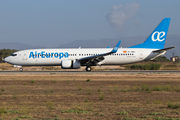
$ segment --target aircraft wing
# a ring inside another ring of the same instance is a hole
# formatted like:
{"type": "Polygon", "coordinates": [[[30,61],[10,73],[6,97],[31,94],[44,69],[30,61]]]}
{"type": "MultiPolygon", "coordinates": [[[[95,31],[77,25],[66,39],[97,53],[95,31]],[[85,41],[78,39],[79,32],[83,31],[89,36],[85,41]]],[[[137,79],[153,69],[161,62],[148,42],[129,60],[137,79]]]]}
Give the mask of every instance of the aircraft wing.
{"type": "Polygon", "coordinates": [[[166,48],[153,51],[154,52],[158,52],[159,53],[169,50],[173,48],[175,48],[175,46],[167,48],[166,48]]]}
{"type": "Polygon", "coordinates": [[[117,52],[120,44],[121,42],[120,40],[115,47],[114,46],[113,50],[107,53],[97,54],[99,55],[90,56],[78,59],[78,61],[82,64],[80,65],[90,66],[95,65],[99,62],[103,60],[104,60],[104,56],[106,56],[117,52]]]}

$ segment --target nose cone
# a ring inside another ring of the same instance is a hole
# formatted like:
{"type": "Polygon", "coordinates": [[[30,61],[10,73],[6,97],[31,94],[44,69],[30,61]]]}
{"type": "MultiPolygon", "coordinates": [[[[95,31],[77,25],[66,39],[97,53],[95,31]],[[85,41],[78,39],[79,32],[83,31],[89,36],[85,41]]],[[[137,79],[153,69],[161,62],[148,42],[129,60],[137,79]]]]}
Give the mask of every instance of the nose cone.
{"type": "Polygon", "coordinates": [[[10,59],[10,57],[6,57],[6,59],[5,57],[3,61],[8,63],[8,62],[12,61],[10,59]]]}

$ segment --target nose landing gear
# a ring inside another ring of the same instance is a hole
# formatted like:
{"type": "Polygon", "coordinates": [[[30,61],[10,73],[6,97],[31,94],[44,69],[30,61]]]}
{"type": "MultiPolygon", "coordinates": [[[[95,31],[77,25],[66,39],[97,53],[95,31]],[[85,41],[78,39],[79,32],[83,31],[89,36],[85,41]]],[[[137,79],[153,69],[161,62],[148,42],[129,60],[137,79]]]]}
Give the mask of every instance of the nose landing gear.
{"type": "Polygon", "coordinates": [[[19,68],[19,71],[22,72],[23,70],[22,66],[16,65],[13,66],[19,68]]]}
{"type": "Polygon", "coordinates": [[[23,70],[23,68],[20,68],[19,71],[22,72],[23,70]]]}
{"type": "Polygon", "coordinates": [[[90,72],[91,71],[91,67],[89,66],[87,66],[85,70],[88,72],[90,72]]]}

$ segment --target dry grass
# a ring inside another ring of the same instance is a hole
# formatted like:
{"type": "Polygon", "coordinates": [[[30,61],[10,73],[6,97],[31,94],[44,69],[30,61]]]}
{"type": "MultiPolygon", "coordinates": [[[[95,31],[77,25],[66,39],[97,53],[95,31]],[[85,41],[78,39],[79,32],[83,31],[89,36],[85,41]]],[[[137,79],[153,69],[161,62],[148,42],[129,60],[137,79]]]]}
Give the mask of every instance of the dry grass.
{"type": "Polygon", "coordinates": [[[57,118],[60,119],[156,119],[179,118],[180,116],[179,102],[180,98],[180,92],[173,89],[180,88],[180,74],[145,74],[123,75],[100,74],[88,75],[77,75],[56,74],[52,74],[48,75],[0,75],[0,119],[14,119],[18,118],[23,119],[32,119],[34,120],[51,118],[52,120],[57,118]],[[152,91],[156,85],[156,90],[159,86],[162,91],[152,91]],[[86,82],[88,78],[90,81],[86,82]],[[147,89],[151,90],[150,93],[147,89]]]}

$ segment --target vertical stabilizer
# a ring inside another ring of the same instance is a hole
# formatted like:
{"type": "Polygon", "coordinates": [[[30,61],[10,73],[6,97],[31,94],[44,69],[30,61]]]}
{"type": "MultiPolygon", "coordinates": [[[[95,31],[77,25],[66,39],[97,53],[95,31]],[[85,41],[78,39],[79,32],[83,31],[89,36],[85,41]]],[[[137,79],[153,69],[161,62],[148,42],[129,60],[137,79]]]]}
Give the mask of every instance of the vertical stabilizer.
{"type": "Polygon", "coordinates": [[[145,42],[144,40],[144,43],[129,47],[130,48],[142,48],[157,49],[163,49],[165,44],[167,34],[171,18],[164,18],[161,22],[156,28],[150,35],[146,40],[145,42]]]}

